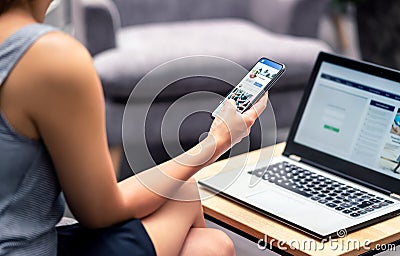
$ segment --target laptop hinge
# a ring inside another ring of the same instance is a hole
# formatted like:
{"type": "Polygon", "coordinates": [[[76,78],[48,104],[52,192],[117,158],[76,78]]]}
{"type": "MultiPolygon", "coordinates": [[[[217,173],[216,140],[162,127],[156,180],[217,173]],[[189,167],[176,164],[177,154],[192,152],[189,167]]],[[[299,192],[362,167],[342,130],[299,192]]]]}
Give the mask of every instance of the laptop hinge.
{"type": "Polygon", "coordinates": [[[394,199],[400,200],[400,195],[396,194],[397,193],[393,193],[389,195],[391,196],[390,197],[394,199]]]}
{"type": "Polygon", "coordinates": [[[290,154],[288,157],[293,160],[297,162],[300,162],[301,161],[301,157],[293,154],[290,154]]]}

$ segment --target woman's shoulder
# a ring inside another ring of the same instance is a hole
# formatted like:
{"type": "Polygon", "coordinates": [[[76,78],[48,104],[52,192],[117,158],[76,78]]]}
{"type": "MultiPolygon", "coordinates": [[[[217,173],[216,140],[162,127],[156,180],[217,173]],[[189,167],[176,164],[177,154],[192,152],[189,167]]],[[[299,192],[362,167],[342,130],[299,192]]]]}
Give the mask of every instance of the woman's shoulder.
{"type": "Polygon", "coordinates": [[[68,49],[71,50],[86,51],[85,47],[77,40],[72,36],[62,31],[58,30],[52,30],[40,37],[34,45],[37,48],[45,48],[55,50],[66,50],[65,46],[70,48],[68,49]]]}
{"type": "Polygon", "coordinates": [[[94,67],[92,59],[89,53],[83,45],[68,34],[59,31],[55,31],[46,34],[39,38],[26,53],[16,68],[14,83],[12,87],[15,93],[19,98],[24,100],[25,108],[34,121],[38,112],[41,115],[50,109],[54,110],[65,105],[77,104],[81,97],[85,101],[90,101],[88,95],[92,95],[100,89],[101,85],[94,67]]]}
{"type": "Polygon", "coordinates": [[[31,85],[37,88],[37,86],[44,87],[50,87],[68,85],[69,88],[82,83],[78,82],[88,76],[97,76],[94,67],[90,53],[81,43],[71,36],[61,31],[52,31],[39,38],[32,46],[23,58],[21,67],[26,77],[30,77],[32,81],[38,81],[38,83],[31,85]]]}
{"type": "Polygon", "coordinates": [[[92,63],[91,57],[88,51],[81,43],[71,36],[63,32],[59,31],[53,31],[44,35],[35,42],[32,46],[26,57],[28,58],[32,58],[36,60],[40,60],[38,68],[43,67],[43,66],[47,69],[54,69],[62,67],[64,69],[69,67],[70,64],[72,69],[74,67],[81,67],[79,63],[84,64],[88,62],[92,63]]]}

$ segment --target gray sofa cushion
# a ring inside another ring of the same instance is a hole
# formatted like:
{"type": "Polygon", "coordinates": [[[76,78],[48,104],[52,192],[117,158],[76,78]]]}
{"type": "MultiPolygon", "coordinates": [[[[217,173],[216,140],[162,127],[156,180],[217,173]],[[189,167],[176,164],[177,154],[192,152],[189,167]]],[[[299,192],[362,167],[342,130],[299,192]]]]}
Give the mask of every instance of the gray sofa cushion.
{"type": "Polygon", "coordinates": [[[192,20],[230,17],[249,19],[249,6],[251,6],[253,0],[171,0],[114,0],[119,10],[122,22],[122,26],[127,26],[160,22],[183,21],[192,20]]]}
{"type": "MultiPolygon", "coordinates": [[[[329,45],[319,40],[282,35],[272,33],[250,22],[239,19],[216,19],[210,20],[148,24],[125,28],[120,30],[117,36],[117,48],[105,51],[95,57],[95,65],[99,73],[107,96],[113,98],[127,98],[136,83],[148,72],[162,63],[178,58],[193,55],[211,55],[229,59],[249,69],[262,55],[284,63],[288,67],[281,83],[286,87],[304,85],[310,73],[312,66],[319,51],[330,51],[329,45]]],[[[201,90],[205,90],[219,92],[215,86],[202,84],[201,90]]],[[[183,92],[175,88],[175,94],[182,94],[187,93],[186,89],[182,88],[183,92]]]]}

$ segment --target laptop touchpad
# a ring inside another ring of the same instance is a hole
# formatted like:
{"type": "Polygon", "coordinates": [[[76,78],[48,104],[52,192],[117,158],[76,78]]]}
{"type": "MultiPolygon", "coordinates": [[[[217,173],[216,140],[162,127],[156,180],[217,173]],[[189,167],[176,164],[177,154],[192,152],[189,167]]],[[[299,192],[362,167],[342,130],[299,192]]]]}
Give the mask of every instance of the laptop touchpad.
{"type": "Polygon", "coordinates": [[[288,208],[293,209],[300,208],[303,204],[297,200],[294,199],[288,196],[288,194],[277,191],[272,189],[268,190],[247,196],[248,202],[253,205],[257,205],[259,208],[264,209],[272,210],[273,208],[275,214],[287,212],[288,208]]]}

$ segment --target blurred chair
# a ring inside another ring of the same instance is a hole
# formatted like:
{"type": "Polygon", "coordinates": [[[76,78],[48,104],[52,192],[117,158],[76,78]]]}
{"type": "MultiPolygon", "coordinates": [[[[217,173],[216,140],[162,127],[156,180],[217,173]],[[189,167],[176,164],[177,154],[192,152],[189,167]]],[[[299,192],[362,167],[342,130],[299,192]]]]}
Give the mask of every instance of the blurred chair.
{"type": "MultiPolygon", "coordinates": [[[[110,145],[121,145],[121,127],[124,105],[136,83],[147,73],[159,65],[176,58],[195,55],[210,55],[228,59],[237,63],[249,70],[262,55],[281,62],[288,66],[284,76],[271,91],[270,98],[275,112],[278,129],[278,141],[285,140],[315,59],[319,51],[330,51],[330,47],[324,42],[316,38],[319,22],[329,0],[145,0],[73,0],[72,5],[72,18],[75,30],[75,35],[89,50],[94,57],[95,65],[102,82],[106,98],[107,110],[107,128],[110,145]]],[[[170,86],[158,96],[146,120],[147,128],[146,133],[149,149],[158,164],[172,155],[166,154],[161,141],[160,128],[163,115],[175,100],[192,92],[203,91],[224,95],[232,88],[229,84],[209,78],[188,78],[177,82],[170,86]]],[[[194,113],[182,123],[179,131],[169,131],[170,135],[179,132],[180,143],[185,150],[197,142],[200,134],[207,131],[212,120],[207,113],[194,113]]],[[[257,131],[251,137],[252,149],[260,147],[261,131],[257,131]]],[[[215,98],[204,97],[197,100],[203,104],[216,107],[215,98]]],[[[132,167],[137,170],[147,168],[150,164],[135,163],[132,167]]],[[[232,80],[239,81],[241,73],[231,74],[232,80]]],[[[128,144],[135,148],[135,133],[128,144]]],[[[217,65],[212,70],[224,72],[224,68],[217,65]]],[[[185,102],[188,106],[196,103],[196,99],[185,102]]],[[[263,121],[268,122],[272,117],[265,116],[263,121]]],[[[138,120],[138,124],[143,126],[144,120],[138,120]]],[[[192,68],[190,62],[186,68],[192,68]]],[[[169,143],[167,138],[163,146],[169,143]]],[[[139,147],[138,154],[143,150],[139,147]]]]}

